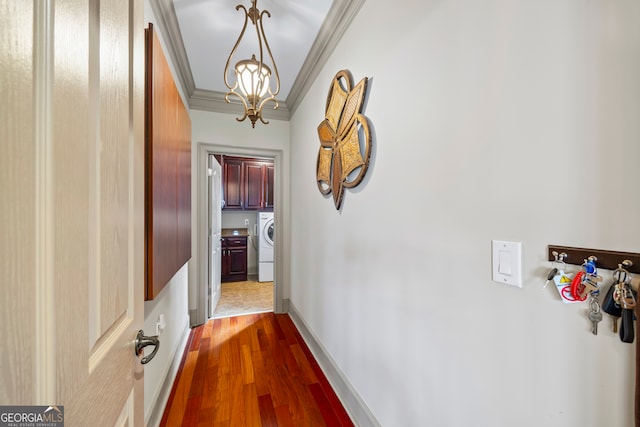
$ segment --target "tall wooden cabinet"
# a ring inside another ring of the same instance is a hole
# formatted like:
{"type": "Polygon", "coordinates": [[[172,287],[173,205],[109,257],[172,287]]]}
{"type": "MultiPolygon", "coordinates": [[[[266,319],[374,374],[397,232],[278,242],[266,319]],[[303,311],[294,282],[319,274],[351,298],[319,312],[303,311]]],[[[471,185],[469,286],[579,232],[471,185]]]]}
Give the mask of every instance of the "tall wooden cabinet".
{"type": "Polygon", "coordinates": [[[274,165],[272,160],[255,159],[225,156],[220,156],[223,172],[223,210],[266,210],[273,209],[274,203],[273,193],[274,179],[274,165]]]}
{"type": "Polygon", "coordinates": [[[145,254],[146,263],[145,279],[145,300],[152,300],[157,296],[175,274],[191,257],[191,122],[188,110],[184,104],[174,81],[158,37],[153,25],[149,23],[149,29],[145,31],[146,42],[145,131],[145,254]]]}

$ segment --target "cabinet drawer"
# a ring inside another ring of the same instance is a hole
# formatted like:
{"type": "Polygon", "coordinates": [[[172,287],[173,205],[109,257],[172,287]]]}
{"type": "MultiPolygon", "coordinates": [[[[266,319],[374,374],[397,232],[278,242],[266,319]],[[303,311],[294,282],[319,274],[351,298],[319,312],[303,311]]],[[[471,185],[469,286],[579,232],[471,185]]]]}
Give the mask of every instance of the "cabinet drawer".
{"type": "Polygon", "coordinates": [[[227,248],[236,247],[246,247],[247,243],[247,238],[245,237],[226,237],[228,238],[224,238],[224,244],[225,244],[227,248]]]}

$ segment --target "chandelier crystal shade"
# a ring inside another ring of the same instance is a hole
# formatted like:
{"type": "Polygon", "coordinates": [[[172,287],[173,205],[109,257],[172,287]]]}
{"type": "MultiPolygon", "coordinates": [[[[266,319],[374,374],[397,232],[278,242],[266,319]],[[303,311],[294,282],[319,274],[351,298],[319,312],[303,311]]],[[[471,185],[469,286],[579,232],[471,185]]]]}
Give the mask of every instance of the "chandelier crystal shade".
{"type": "Polygon", "coordinates": [[[235,96],[242,102],[244,109],[244,115],[236,119],[243,122],[247,117],[251,120],[253,128],[258,119],[265,124],[270,123],[263,119],[262,112],[264,105],[271,101],[275,104],[274,109],[278,109],[278,103],[274,97],[279,93],[280,85],[278,72],[263,28],[262,19],[263,15],[271,16],[267,10],[259,11],[256,6],[257,0],[252,0],[252,5],[248,10],[242,5],[237,5],[236,10],[243,9],[245,16],[244,25],[226,63],[224,73],[224,81],[229,90],[225,97],[226,101],[230,103],[230,96],[235,96]],[[258,42],[258,60],[255,53],[251,58],[238,61],[233,70],[234,83],[229,82],[229,67],[247,28],[249,19],[255,28],[258,42]],[[271,67],[267,66],[264,62],[263,50],[265,47],[271,67]],[[272,81],[276,87],[271,87],[272,81]]]}

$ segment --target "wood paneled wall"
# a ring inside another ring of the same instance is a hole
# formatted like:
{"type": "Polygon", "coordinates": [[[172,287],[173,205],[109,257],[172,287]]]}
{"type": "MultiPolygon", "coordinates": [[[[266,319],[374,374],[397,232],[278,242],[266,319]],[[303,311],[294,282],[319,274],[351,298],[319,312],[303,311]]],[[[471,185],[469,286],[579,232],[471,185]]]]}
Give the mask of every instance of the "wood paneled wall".
{"type": "Polygon", "coordinates": [[[146,157],[146,289],[145,298],[149,300],[156,297],[173,276],[191,258],[191,121],[187,110],[183,103],[174,81],[157,35],[150,23],[146,33],[146,113],[145,117],[146,157]]]}

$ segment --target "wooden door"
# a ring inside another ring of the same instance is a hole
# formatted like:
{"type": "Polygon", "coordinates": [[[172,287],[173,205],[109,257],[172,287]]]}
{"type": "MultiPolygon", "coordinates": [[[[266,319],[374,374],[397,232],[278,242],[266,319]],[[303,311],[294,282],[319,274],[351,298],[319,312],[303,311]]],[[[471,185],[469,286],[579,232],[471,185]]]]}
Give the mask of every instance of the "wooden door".
{"type": "Polygon", "coordinates": [[[134,354],[134,339],[143,322],[144,244],[144,117],[144,49],[143,2],[135,0],[46,0],[30,1],[0,0],[0,179],[3,200],[0,206],[0,291],[4,304],[0,316],[0,405],[64,405],[65,426],[143,425],[143,368],[134,354]]]}

